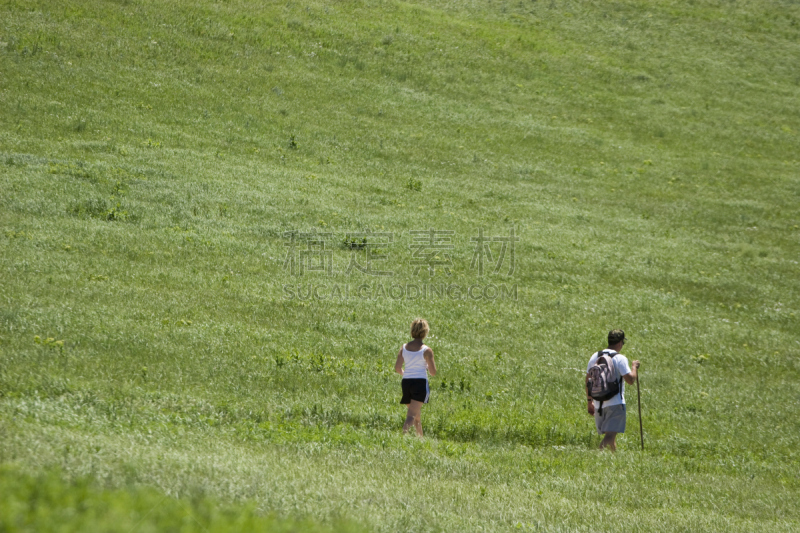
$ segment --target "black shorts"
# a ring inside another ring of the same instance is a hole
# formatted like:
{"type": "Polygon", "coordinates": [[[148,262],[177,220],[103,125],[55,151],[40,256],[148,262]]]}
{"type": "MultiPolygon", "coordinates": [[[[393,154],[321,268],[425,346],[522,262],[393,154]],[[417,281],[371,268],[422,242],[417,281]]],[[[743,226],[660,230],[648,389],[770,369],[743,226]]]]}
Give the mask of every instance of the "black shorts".
{"type": "Polygon", "coordinates": [[[424,403],[428,403],[430,396],[430,390],[428,380],[421,378],[416,379],[401,379],[401,385],[403,394],[400,403],[403,404],[410,404],[411,400],[415,400],[424,403]]]}

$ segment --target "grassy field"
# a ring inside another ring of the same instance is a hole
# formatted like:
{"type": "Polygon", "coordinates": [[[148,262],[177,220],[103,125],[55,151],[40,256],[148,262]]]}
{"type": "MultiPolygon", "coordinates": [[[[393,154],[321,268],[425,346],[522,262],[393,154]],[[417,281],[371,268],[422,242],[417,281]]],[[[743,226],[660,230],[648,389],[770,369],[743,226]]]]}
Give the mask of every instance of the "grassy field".
{"type": "Polygon", "coordinates": [[[0,0],[0,488],[0,531],[227,531],[232,530],[407,531],[797,531],[800,527],[800,136],[800,5],[792,1],[586,2],[305,2],[93,0],[59,2],[0,0]],[[582,389],[586,363],[611,328],[626,329],[628,359],[640,359],[645,452],[639,451],[638,418],[631,407],[618,454],[600,454],[582,389]],[[393,361],[416,316],[428,318],[440,374],[431,380],[432,402],[423,410],[424,440],[399,435],[404,417],[393,361]]]}

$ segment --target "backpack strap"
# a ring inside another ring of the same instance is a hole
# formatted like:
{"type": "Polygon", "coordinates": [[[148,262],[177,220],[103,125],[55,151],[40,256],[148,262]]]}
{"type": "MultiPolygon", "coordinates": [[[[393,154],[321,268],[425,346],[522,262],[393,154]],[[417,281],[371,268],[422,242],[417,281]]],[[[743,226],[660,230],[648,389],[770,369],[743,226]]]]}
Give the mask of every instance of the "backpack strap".
{"type": "MultiPolygon", "coordinates": [[[[623,392],[622,383],[622,376],[618,376],[617,383],[619,391],[619,394],[622,400],[622,390],[623,392]]],[[[620,353],[612,350],[613,353],[608,354],[612,359],[612,361],[614,357],[620,353]]],[[[615,373],[617,373],[617,370],[615,366],[614,369],[615,373]]]]}

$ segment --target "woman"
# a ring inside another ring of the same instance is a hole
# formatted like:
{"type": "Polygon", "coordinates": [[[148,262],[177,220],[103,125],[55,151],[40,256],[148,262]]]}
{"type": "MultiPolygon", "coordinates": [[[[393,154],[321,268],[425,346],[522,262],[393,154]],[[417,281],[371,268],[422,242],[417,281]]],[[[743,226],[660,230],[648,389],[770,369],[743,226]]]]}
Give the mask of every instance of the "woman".
{"type": "Polygon", "coordinates": [[[398,354],[395,366],[395,371],[404,377],[401,382],[403,395],[400,403],[407,405],[407,415],[403,428],[403,434],[407,433],[409,427],[413,424],[419,437],[423,436],[421,421],[421,409],[423,404],[428,403],[430,395],[430,389],[428,381],[428,372],[432,376],[436,376],[436,368],[433,351],[422,342],[429,332],[429,325],[425,319],[415,319],[411,325],[411,335],[413,340],[402,347],[398,354]]]}

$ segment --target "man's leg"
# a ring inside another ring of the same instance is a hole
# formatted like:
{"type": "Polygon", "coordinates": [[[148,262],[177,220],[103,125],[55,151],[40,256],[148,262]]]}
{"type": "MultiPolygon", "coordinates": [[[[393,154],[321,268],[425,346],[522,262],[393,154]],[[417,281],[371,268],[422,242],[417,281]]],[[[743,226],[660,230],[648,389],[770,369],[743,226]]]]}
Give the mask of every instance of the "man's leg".
{"type": "Polygon", "coordinates": [[[604,434],[604,438],[601,442],[599,447],[601,450],[607,447],[613,452],[617,451],[616,450],[616,443],[615,441],[617,434],[616,432],[608,432],[604,434]]]}
{"type": "Polygon", "coordinates": [[[412,425],[414,425],[418,436],[422,436],[421,417],[421,410],[423,403],[412,399],[408,406],[407,415],[403,428],[404,435],[412,425]]]}

